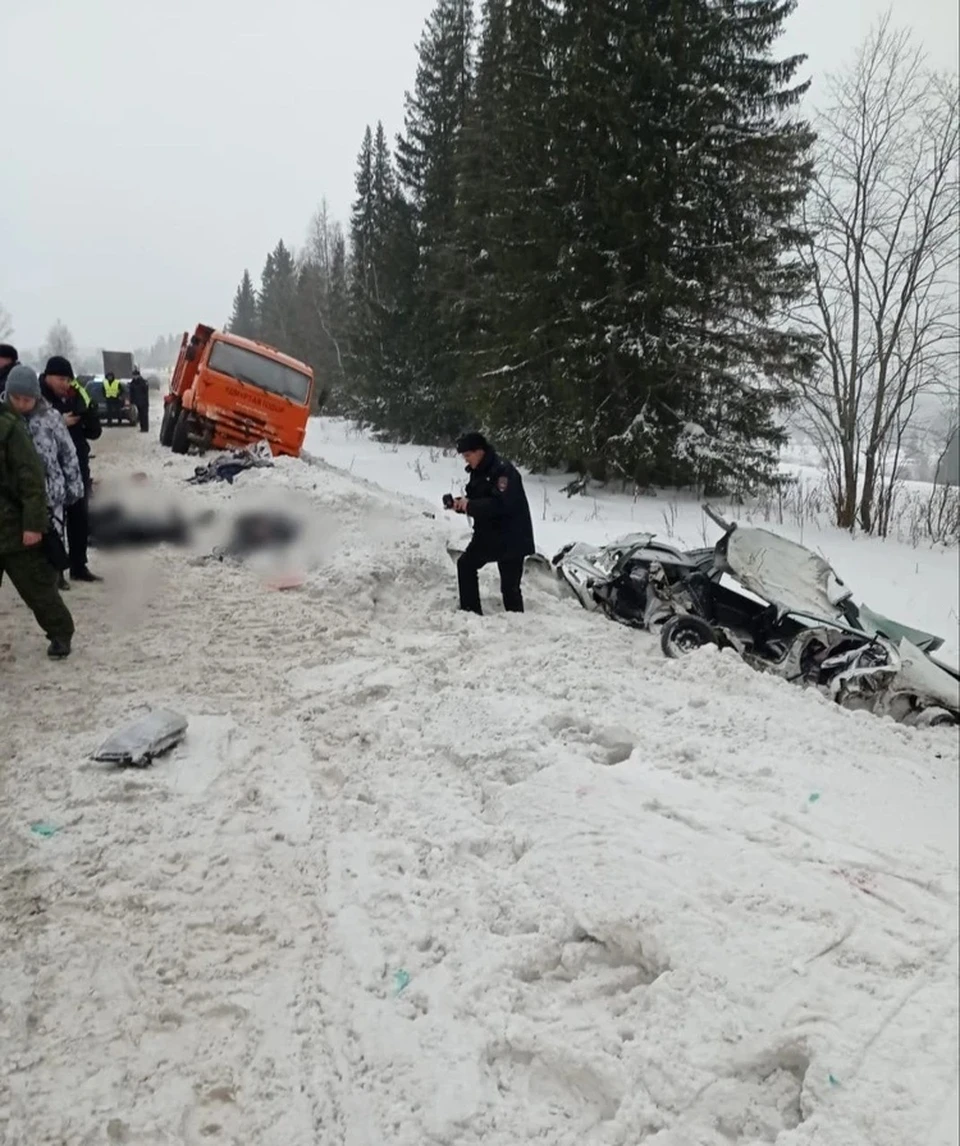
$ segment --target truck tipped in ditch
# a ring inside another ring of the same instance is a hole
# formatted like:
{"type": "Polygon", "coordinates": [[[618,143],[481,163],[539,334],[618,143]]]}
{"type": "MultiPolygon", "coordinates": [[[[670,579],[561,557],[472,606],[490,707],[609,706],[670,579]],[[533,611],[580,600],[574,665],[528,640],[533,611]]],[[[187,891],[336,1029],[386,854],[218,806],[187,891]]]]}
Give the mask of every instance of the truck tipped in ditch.
{"type": "Polygon", "coordinates": [[[164,397],[164,412],[159,435],[161,444],[183,455],[194,445],[199,451],[242,447],[265,439],[275,455],[300,456],[314,390],[313,370],[307,365],[263,343],[234,335],[200,324],[192,335],[184,334],[168,393],[164,397]]]}

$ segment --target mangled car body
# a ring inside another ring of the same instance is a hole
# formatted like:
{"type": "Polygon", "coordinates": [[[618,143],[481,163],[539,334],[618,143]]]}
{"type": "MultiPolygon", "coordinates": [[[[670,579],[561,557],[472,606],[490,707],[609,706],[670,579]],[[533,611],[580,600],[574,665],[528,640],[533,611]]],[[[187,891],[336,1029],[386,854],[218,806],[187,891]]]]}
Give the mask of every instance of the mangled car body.
{"type": "Polygon", "coordinates": [[[659,542],[649,533],[630,534],[602,547],[574,543],[565,547],[549,562],[540,556],[530,559],[531,566],[557,580],[588,609],[599,609],[617,621],[658,633],[665,655],[676,658],[710,643],[733,649],[752,667],[819,690],[839,704],[918,726],[960,722],[960,680],[956,671],[933,657],[943,639],[893,622],[852,601],[852,592],[821,556],[770,531],[726,522],[707,507],[708,514],[724,531],[715,547],[684,552],[659,542]]]}

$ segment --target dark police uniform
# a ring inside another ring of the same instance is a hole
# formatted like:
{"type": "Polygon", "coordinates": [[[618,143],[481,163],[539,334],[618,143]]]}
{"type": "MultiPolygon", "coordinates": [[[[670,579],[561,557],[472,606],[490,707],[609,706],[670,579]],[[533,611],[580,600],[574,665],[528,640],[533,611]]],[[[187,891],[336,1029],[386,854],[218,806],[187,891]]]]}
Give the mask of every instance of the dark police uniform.
{"type": "Polygon", "coordinates": [[[521,585],[525,557],[535,552],[531,514],[520,474],[512,464],[500,458],[492,449],[488,449],[476,471],[467,469],[471,476],[466,488],[467,513],[473,520],[473,538],[458,562],[458,578],[461,609],[481,614],[478,572],[484,565],[494,562],[498,565],[504,606],[507,611],[523,612],[521,585]]]}

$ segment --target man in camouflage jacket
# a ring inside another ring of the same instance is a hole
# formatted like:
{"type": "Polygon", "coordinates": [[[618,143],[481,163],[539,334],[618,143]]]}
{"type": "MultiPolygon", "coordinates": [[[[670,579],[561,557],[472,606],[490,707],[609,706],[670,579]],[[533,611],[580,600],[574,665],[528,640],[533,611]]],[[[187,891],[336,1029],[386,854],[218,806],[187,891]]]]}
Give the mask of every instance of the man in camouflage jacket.
{"type": "Polygon", "coordinates": [[[7,575],[49,639],[48,656],[59,659],[69,655],[74,631],[73,620],[57,589],[57,573],[47,559],[42,546],[43,536],[50,527],[43,466],[21,417],[10,406],[0,406],[0,580],[7,575]]]}

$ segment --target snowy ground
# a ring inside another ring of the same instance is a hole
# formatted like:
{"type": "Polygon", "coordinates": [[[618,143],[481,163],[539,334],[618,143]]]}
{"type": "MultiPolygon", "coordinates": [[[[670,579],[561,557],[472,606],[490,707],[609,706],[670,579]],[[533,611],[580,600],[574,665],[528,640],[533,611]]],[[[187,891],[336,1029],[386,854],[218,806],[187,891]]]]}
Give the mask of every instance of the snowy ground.
{"type": "MultiPolygon", "coordinates": [[[[315,564],[303,589],[276,594],[254,570],[191,563],[183,550],[95,561],[108,583],[70,591],[79,627],[74,658],[50,665],[42,639],[7,586],[0,590],[0,690],[6,751],[0,767],[0,1141],[11,1146],[428,1146],[761,1146],[953,1146],[957,1141],[957,743],[949,730],[913,731],[844,711],[716,654],[667,663],[654,642],[530,587],[525,616],[464,616],[455,611],[446,519],[424,516],[458,475],[451,461],[421,480],[404,458],[353,440],[325,421],[312,430],[310,448],[346,470],[293,462],[241,477],[235,488],[184,486],[195,462],[172,457],[132,430],[107,431],[93,465],[106,480],[145,471],[150,489],[192,508],[228,511],[258,493],[310,506],[315,564]],[[126,717],[161,703],[190,717],[188,742],[147,771],[112,772],[87,760],[100,739],[126,717]],[[49,839],[30,830],[39,821],[58,829],[49,839]]],[[[928,602],[949,583],[932,561],[916,568],[884,549],[886,566],[917,591],[916,623],[945,616],[928,602]]],[[[540,521],[543,544],[607,530],[596,521],[540,521]]],[[[890,609],[875,577],[868,599],[890,609]]]]}

